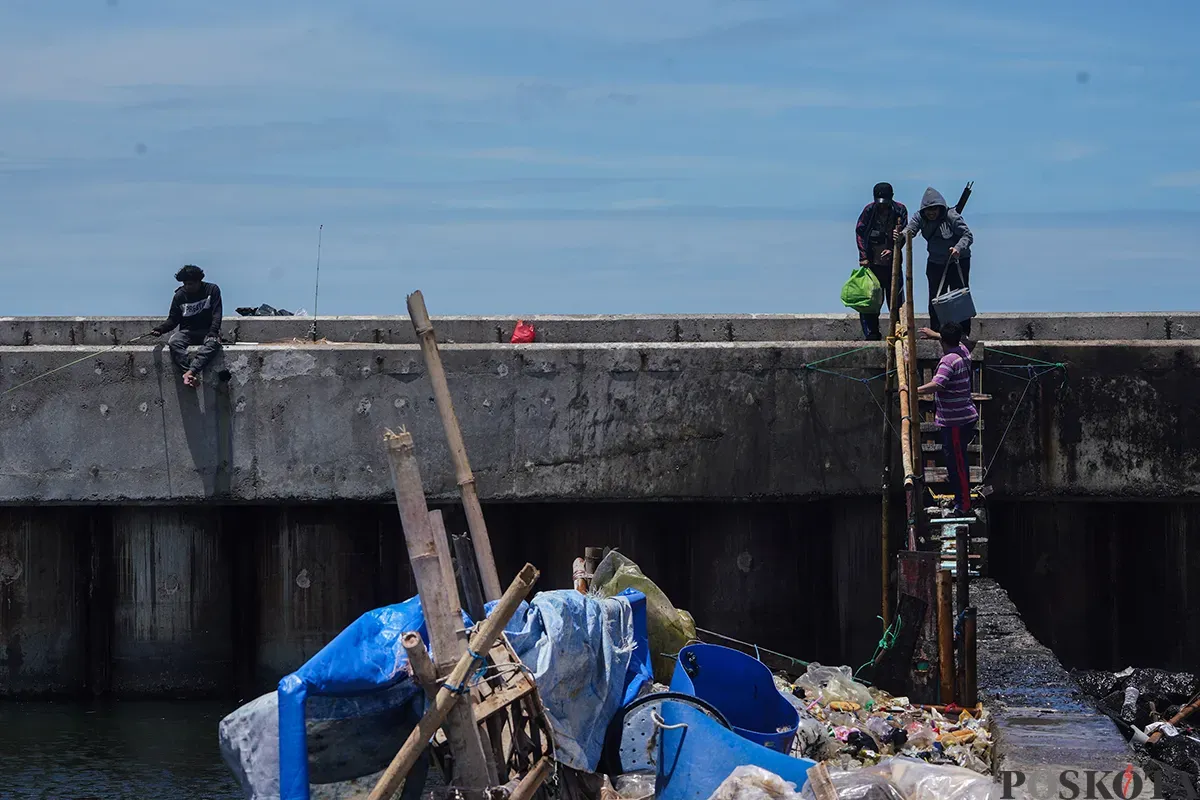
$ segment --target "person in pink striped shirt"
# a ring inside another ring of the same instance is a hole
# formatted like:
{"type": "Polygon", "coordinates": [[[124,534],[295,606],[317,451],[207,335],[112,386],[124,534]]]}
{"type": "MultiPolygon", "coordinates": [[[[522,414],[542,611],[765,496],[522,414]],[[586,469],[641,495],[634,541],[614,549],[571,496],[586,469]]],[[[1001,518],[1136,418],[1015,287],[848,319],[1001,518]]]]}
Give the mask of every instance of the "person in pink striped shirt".
{"type": "Polygon", "coordinates": [[[932,380],[918,389],[918,393],[934,393],[936,410],[935,423],[941,434],[943,452],[946,458],[949,481],[954,491],[956,513],[970,512],[970,475],[968,463],[968,446],[973,436],[973,429],[979,416],[971,396],[972,390],[970,351],[962,344],[963,332],[961,326],[949,321],[941,327],[939,338],[944,352],[932,380]]]}

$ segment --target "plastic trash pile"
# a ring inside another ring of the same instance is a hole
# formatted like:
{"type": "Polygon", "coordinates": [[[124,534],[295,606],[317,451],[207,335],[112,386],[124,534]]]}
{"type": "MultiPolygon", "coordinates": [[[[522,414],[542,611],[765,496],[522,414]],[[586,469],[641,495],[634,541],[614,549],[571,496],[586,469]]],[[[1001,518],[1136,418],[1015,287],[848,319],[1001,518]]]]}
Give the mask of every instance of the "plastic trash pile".
{"type": "Polygon", "coordinates": [[[792,755],[825,761],[832,767],[856,769],[877,764],[886,756],[901,755],[927,763],[960,766],[979,774],[990,775],[992,742],[986,710],[974,712],[947,706],[944,711],[929,707],[912,705],[906,697],[896,697],[854,681],[849,666],[831,667],[814,663],[809,665],[807,673],[793,683],[780,676],[776,676],[776,685],[800,712],[801,722],[792,755]]]}
{"type": "Polygon", "coordinates": [[[1200,677],[1193,674],[1171,672],[1159,669],[1131,667],[1116,673],[1098,670],[1073,672],[1072,676],[1101,712],[1113,719],[1141,756],[1143,769],[1157,780],[1164,796],[1170,800],[1195,797],[1200,790],[1200,712],[1175,724],[1170,722],[1188,702],[1200,693],[1200,677]],[[1157,732],[1160,738],[1153,742],[1148,740],[1157,732]]]}

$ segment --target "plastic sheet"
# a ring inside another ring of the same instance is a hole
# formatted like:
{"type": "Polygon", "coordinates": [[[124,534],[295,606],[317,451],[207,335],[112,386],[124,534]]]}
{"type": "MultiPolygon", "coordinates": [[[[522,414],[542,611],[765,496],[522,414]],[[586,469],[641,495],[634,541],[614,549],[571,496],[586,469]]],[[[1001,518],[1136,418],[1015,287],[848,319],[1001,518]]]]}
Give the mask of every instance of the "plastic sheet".
{"type": "MultiPolygon", "coordinates": [[[[367,612],[344,630],[296,672],[283,678],[278,685],[279,763],[279,787],[281,800],[309,800],[309,763],[306,733],[306,700],[309,695],[350,696],[374,692],[407,682],[411,695],[418,703],[423,694],[409,679],[406,654],[399,640],[407,631],[419,631],[424,639],[428,636],[419,596],[406,601],[367,612]]],[[[422,703],[417,713],[424,713],[422,703]]]]}
{"type": "MultiPolygon", "coordinates": [[[[853,771],[831,770],[830,777],[839,800],[948,800],[1000,800],[1004,790],[1002,785],[974,771],[950,765],[937,765],[906,757],[889,757],[872,766],[853,771]]],[[[800,793],[804,800],[817,800],[810,781],[800,793]]],[[[1009,798],[1021,795],[1018,788],[1009,798]]]]}
{"type": "Polygon", "coordinates": [[[601,597],[615,596],[626,589],[636,589],[646,596],[648,632],[654,678],[661,683],[670,683],[675,665],[673,656],[697,638],[695,624],[688,612],[676,608],[658,586],[643,573],[637,564],[617,551],[610,551],[597,567],[591,585],[591,593],[601,597]]]}
{"type": "Polygon", "coordinates": [[[796,785],[761,767],[750,765],[743,765],[737,767],[718,787],[709,800],[800,800],[801,794],[796,790],[796,785]]]}
{"type": "MultiPolygon", "coordinates": [[[[616,711],[625,703],[627,694],[631,700],[650,677],[644,660],[635,662],[633,655],[639,647],[633,605],[644,602],[640,593],[601,599],[583,595],[571,589],[536,594],[529,608],[514,617],[507,627],[508,638],[517,654],[532,673],[555,735],[557,761],[569,767],[588,772],[594,771],[600,758],[607,726],[616,711]]],[[[640,649],[648,647],[643,638],[640,649]]]]}
{"type": "MultiPolygon", "coordinates": [[[[505,629],[516,653],[533,674],[556,736],[559,762],[590,772],[598,760],[605,730],[616,708],[637,695],[652,678],[648,662],[645,597],[635,590],[609,600],[587,597],[571,590],[539,593],[529,604],[523,601],[505,629]]],[[[412,682],[400,637],[413,630],[428,638],[419,596],[404,602],[367,612],[344,630],[296,672],[281,680],[278,689],[278,753],[279,797],[283,800],[309,800],[311,759],[306,706],[309,697],[337,698],[337,703],[320,703],[349,718],[386,713],[395,705],[415,720],[425,709],[424,693],[412,682]]],[[[464,614],[464,625],[470,627],[472,621],[464,614]]],[[[489,603],[485,610],[490,613],[496,603],[489,603]]]]}

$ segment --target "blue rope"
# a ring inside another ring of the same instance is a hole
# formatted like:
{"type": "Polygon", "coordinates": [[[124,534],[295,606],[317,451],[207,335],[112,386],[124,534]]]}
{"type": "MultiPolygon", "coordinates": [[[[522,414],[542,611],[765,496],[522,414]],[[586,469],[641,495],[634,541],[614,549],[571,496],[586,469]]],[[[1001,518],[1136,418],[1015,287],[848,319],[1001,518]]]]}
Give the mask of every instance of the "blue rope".
{"type": "MultiPolygon", "coordinates": [[[[472,686],[474,685],[486,675],[487,668],[486,663],[482,663],[478,669],[457,686],[442,682],[441,687],[454,694],[463,695],[467,694],[472,686]]],[[[472,663],[481,662],[485,662],[485,657],[474,651],[468,647],[467,652],[472,658],[472,663]]]]}

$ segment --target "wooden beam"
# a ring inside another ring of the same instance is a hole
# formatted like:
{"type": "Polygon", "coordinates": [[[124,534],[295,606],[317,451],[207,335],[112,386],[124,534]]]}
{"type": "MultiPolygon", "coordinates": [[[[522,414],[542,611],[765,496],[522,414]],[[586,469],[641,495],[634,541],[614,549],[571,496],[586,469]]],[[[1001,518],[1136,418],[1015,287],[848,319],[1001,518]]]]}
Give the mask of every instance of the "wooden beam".
{"type": "Polygon", "coordinates": [[[955,699],[954,636],[953,611],[952,576],[949,569],[938,570],[936,583],[939,662],[940,704],[953,704],[955,699]]]}

